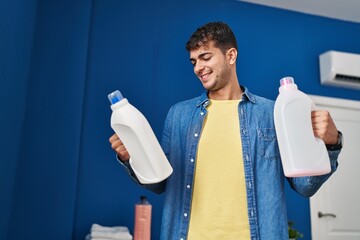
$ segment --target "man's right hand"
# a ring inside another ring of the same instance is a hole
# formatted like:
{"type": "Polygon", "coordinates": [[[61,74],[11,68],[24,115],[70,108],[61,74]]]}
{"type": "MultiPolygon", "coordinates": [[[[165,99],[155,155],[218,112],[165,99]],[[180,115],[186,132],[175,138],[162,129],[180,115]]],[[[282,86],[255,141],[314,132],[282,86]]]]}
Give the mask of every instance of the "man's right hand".
{"type": "Polygon", "coordinates": [[[109,139],[110,145],[111,143],[111,148],[114,150],[121,161],[124,162],[128,161],[130,157],[128,152],[122,142],[119,138],[115,132],[109,139]]]}

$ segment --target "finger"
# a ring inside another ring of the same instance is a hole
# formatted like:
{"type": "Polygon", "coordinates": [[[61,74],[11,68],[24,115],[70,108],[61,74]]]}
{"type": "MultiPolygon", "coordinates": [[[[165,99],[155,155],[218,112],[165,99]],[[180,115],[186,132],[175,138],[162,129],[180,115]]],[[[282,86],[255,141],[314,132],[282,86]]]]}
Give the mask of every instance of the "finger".
{"type": "Polygon", "coordinates": [[[321,113],[325,111],[323,110],[313,110],[315,111],[311,111],[311,115],[313,116],[317,116],[323,114],[321,113]]]}
{"type": "Polygon", "coordinates": [[[316,130],[325,129],[328,127],[329,123],[327,120],[322,120],[322,119],[320,120],[316,120],[312,121],[313,130],[314,129],[318,129],[316,130]]]}
{"type": "Polygon", "coordinates": [[[112,143],[114,141],[118,140],[119,138],[116,133],[114,134],[109,138],[109,142],[112,143]]]}
{"type": "Polygon", "coordinates": [[[324,134],[324,130],[326,125],[326,123],[324,120],[323,115],[324,115],[323,111],[313,111],[311,114],[312,130],[313,128],[314,135],[321,138],[324,134]]]}
{"type": "Polygon", "coordinates": [[[111,144],[116,146],[117,144],[121,144],[120,145],[124,143],[120,140],[120,138],[115,134],[111,137],[110,137],[109,141],[111,144]]]}
{"type": "Polygon", "coordinates": [[[311,118],[311,122],[314,124],[319,123],[323,121],[323,119],[321,115],[313,115],[311,118]]]}
{"type": "Polygon", "coordinates": [[[325,129],[314,129],[313,131],[315,136],[322,139],[325,137],[325,129]]]}
{"type": "Polygon", "coordinates": [[[319,110],[321,111],[312,111],[311,114],[312,119],[318,119],[325,120],[330,118],[330,114],[329,112],[324,110],[319,110]]]}
{"type": "Polygon", "coordinates": [[[126,150],[125,146],[122,144],[117,144],[116,148],[115,146],[116,151],[121,151],[126,150]]]}
{"type": "Polygon", "coordinates": [[[111,143],[111,148],[115,150],[121,146],[121,143],[119,141],[115,141],[111,143]]]}
{"type": "Polygon", "coordinates": [[[130,157],[129,154],[125,148],[120,147],[116,149],[117,155],[119,156],[120,160],[124,161],[128,161],[130,157]]]}
{"type": "Polygon", "coordinates": [[[319,111],[315,113],[312,113],[312,119],[314,135],[320,138],[327,144],[333,144],[337,142],[338,134],[337,129],[329,112],[327,111],[319,111]]]}
{"type": "Polygon", "coordinates": [[[315,112],[312,112],[312,116],[311,120],[313,127],[313,129],[318,129],[327,128],[329,124],[330,124],[332,120],[330,115],[329,112],[325,111],[319,111],[315,112]]]}
{"type": "Polygon", "coordinates": [[[114,140],[112,143],[111,141],[111,145],[112,149],[116,150],[114,149],[121,147],[125,148],[123,142],[119,139],[114,140]]]}

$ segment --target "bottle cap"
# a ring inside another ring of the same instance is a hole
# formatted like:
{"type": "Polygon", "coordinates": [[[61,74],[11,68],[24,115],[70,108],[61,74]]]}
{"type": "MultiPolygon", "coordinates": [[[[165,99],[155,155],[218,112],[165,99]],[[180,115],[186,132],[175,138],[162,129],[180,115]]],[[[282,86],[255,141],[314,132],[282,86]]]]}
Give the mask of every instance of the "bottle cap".
{"type": "Polygon", "coordinates": [[[117,90],[113,92],[108,95],[108,98],[111,104],[114,104],[118,102],[123,99],[123,97],[120,91],[118,90],[117,90]]]}
{"type": "Polygon", "coordinates": [[[141,196],[140,199],[140,204],[149,204],[148,200],[147,202],[147,197],[145,196],[141,196]]]}
{"type": "Polygon", "coordinates": [[[294,84],[294,79],[292,77],[288,76],[289,77],[285,77],[281,79],[280,80],[280,84],[281,86],[289,84],[294,84]]]}

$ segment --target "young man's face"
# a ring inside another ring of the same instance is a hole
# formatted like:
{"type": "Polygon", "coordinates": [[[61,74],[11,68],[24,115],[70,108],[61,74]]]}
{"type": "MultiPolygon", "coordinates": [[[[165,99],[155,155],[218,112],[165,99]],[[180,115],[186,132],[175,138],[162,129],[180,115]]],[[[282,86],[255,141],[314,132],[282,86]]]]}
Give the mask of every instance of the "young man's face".
{"type": "Polygon", "coordinates": [[[210,41],[207,45],[203,45],[198,48],[190,51],[190,60],[194,67],[194,71],[197,76],[200,80],[203,85],[203,87],[209,91],[215,91],[220,89],[224,87],[230,80],[230,67],[229,62],[226,55],[218,48],[214,46],[214,42],[210,41]]]}

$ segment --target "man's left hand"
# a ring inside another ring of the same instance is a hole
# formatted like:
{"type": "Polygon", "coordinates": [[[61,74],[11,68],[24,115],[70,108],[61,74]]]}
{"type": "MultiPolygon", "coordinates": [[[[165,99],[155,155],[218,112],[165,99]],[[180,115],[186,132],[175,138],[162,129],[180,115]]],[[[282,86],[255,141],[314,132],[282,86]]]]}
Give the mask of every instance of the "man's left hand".
{"type": "Polygon", "coordinates": [[[321,110],[316,110],[318,111],[312,111],[311,116],[312,125],[314,133],[315,136],[321,138],[325,143],[330,145],[332,144],[336,144],[338,141],[338,132],[334,122],[329,112],[321,110]]]}

